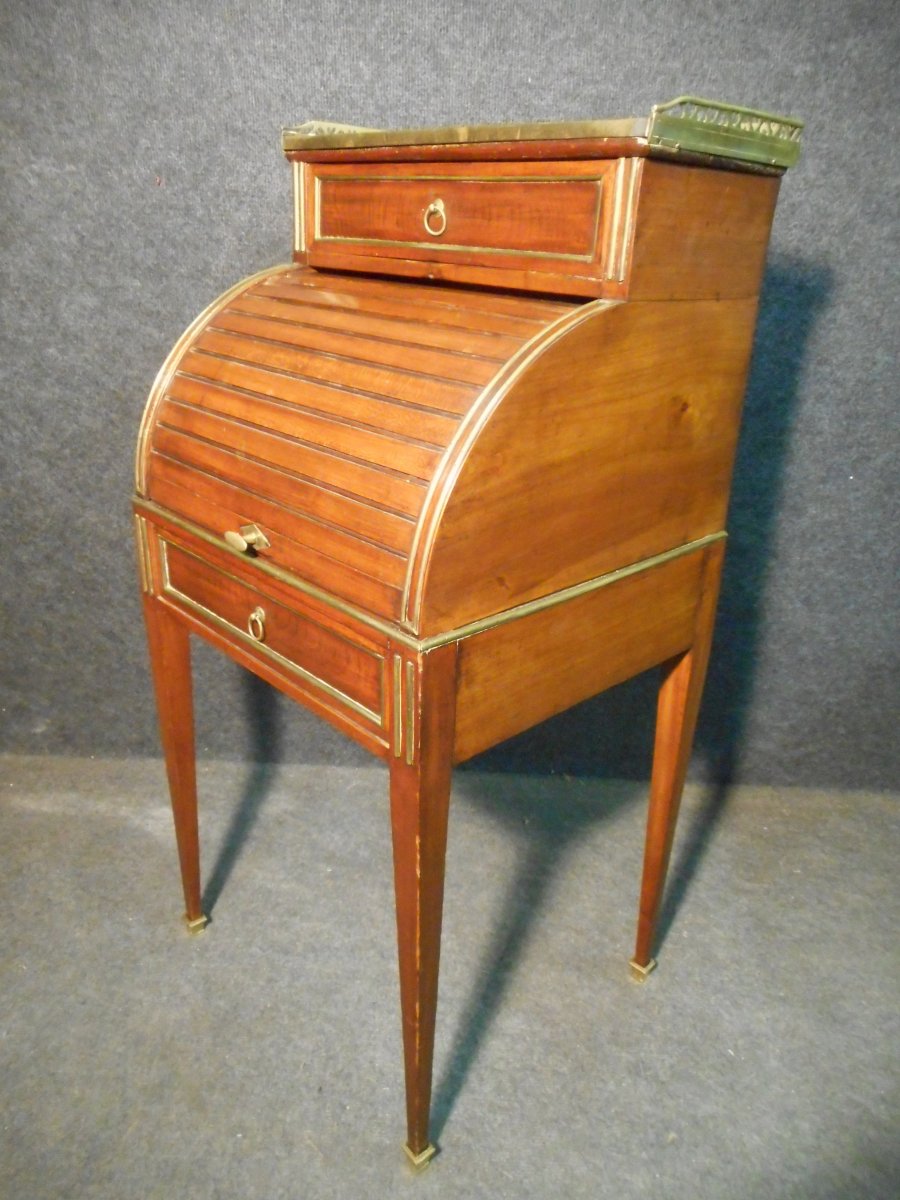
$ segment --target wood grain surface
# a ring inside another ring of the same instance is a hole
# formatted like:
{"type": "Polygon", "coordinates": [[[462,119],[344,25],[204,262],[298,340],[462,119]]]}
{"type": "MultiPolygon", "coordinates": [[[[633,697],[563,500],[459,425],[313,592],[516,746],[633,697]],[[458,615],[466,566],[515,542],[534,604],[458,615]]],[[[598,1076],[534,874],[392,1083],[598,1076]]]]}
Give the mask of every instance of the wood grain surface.
{"type": "Polygon", "coordinates": [[[470,447],[457,446],[460,461],[446,460],[430,489],[415,557],[407,612],[423,636],[450,629],[721,530],[724,526],[737,433],[756,310],[754,299],[741,301],[619,304],[600,309],[549,345],[499,397],[486,396],[469,418],[478,431],[470,447]]]}

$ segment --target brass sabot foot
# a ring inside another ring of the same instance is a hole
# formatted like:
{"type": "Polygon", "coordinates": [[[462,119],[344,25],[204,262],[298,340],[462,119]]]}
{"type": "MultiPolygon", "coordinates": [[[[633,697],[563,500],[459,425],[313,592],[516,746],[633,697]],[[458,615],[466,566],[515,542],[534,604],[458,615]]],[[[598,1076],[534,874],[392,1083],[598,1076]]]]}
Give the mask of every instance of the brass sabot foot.
{"type": "Polygon", "coordinates": [[[404,1151],[410,1163],[416,1171],[420,1171],[425,1169],[429,1164],[437,1152],[435,1144],[429,1143],[423,1150],[418,1153],[414,1153],[407,1144],[404,1144],[404,1151]]]}
{"type": "Polygon", "coordinates": [[[629,964],[631,974],[633,979],[638,982],[644,982],[657,965],[657,959],[650,959],[646,966],[642,966],[635,960],[631,960],[629,964]]]}

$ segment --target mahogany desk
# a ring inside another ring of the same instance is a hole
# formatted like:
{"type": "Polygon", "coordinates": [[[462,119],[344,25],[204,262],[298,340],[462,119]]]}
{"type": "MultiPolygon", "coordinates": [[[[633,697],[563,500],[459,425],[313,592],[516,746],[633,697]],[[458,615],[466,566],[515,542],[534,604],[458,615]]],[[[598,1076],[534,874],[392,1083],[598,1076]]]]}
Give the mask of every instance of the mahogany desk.
{"type": "Polygon", "coordinates": [[[391,132],[312,123],[283,133],[294,176],[294,261],[244,280],[214,302],[180,338],[153,385],[139,436],[135,514],[146,621],[189,925],[202,928],[189,634],[198,634],[360,743],[389,764],[410,1158],[421,1165],[434,1153],[428,1129],[451,766],[640,671],[662,665],[634,974],[650,972],[655,927],[710,647],[723,552],[731,472],[766,249],[781,174],[799,151],[800,122],[683,97],[641,119],[391,132]]]}

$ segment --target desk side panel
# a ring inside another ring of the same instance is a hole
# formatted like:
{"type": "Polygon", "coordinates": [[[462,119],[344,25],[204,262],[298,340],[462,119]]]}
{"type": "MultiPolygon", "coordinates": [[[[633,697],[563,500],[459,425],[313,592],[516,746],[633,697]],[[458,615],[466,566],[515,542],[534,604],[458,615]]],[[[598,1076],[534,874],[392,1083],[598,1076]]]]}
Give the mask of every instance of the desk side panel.
{"type": "Polygon", "coordinates": [[[781,178],[654,161],[643,161],[627,287],[628,300],[703,299],[730,299],[756,296],[760,289],[769,237],[781,178]]]}
{"type": "Polygon", "coordinates": [[[478,435],[442,493],[433,489],[422,524],[428,535],[419,546],[409,605],[423,637],[452,629],[723,530],[756,309],[756,300],[721,301],[606,305],[551,344],[501,396],[485,403],[478,435]]]}
{"type": "Polygon", "coordinates": [[[461,643],[454,760],[463,761],[595,694],[686,650],[691,643],[707,548],[701,549],[618,581],[557,606],[488,630],[461,643]]]}

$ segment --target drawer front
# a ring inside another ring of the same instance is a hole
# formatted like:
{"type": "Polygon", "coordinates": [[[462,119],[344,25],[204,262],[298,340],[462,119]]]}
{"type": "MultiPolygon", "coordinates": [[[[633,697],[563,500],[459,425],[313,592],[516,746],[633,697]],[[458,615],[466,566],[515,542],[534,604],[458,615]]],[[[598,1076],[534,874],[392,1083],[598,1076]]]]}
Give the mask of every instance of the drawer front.
{"type": "Polygon", "coordinates": [[[381,727],[385,725],[384,696],[384,656],[273,599],[269,594],[214,566],[190,551],[160,536],[159,547],[163,594],[229,634],[298,679],[302,684],[381,727]]]}
{"type": "Polygon", "coordinates": [[[489,271],[514,269],[530,275],[598,276],[603,253],[606,220],[605,185],[612,166],[604,163],[497,164],[494,171],[470,166],[413,167],[408,165],[336,166],[311,165],[309,262],[335,266],[338,254],[352,260],[357,269],[391,271],[389,259],[464,265],[489,271]]]}

